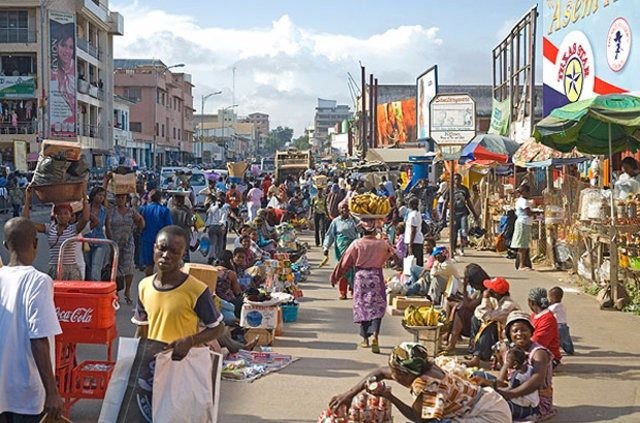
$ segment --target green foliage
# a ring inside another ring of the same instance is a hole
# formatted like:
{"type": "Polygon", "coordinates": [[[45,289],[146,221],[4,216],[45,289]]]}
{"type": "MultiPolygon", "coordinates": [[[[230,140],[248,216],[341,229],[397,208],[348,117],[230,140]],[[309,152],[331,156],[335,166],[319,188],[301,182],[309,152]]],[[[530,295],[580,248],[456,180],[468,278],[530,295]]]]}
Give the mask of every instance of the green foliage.
{"type": "Polygon", "coordinates": [[[308,135],[303,135],[293,140],[292,145],[295,148],[299,150],[307,150],[311,148],[308,135]]]}
{"type": "Polygon", "coordinates": [[[279,126],[276,128],[271,130],[267,139],[265,143],[265,147],[267,151],[271,152],[275,152],[276,150],[283,149],[286,144],[291,142],[293,135],[293,129],[286,127],[279,126]]]}

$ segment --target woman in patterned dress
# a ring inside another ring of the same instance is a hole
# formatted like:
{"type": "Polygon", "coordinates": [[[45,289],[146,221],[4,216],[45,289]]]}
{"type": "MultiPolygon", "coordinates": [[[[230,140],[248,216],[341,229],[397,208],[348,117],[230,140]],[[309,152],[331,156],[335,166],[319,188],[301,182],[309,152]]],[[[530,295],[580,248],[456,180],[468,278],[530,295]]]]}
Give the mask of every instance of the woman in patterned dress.
{"type": "Polygon", "coordinates": [[[129,194],[120,194],[115,196],[115,207],[110,209],[106,219],[105,225],[107,238],[111,239],[118,245],[119,253],[117,280],[119,290],[124,288],[124,297],[127,304],[131,304],[130,290],[133,278],[135,250],[134,233],[142,230],[145,224],[143,217],[128,204],[129,194]]]}
{"type": "Polygon", "coordinates": [[[362,220],[361,224],[364,233],[363,237],[352,242],[341,257],[331,276],[331,282],[333,286],[351,269],[355,269],[353,295],[353,322],[360,325],[360,334],[363,339],[360,347],[367,348],[371,347],[374,353],[380,353],[378,338],[382,319],[386,310],[386,294],[382,268],[387,261],[394,253],[393,248],[386,239],[380,239],[376,238],[377,229],[375,220],[362,220]],[[369,339],[373,337],[371,345],[369,339]]]}

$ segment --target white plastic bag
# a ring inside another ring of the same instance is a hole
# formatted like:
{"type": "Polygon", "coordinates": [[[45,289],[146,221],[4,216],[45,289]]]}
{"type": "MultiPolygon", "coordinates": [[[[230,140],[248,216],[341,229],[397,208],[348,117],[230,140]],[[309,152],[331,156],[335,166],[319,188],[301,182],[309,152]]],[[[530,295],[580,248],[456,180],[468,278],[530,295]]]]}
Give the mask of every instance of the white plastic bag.
{"type": "Polygon", "coordinates": [[[403,259],[403,274],[407,276],[411,276],[411,269],[413,265],[414,267],[417,263],[415,256],[411,255],[409,255],[403,259]]]}
{"type": "Polygon", "coordinates": [[[138,338],[129,338],[121,337],[119,341],[117,359],[102,405],[98,423],[109,423],[117,421],[118,416],[123,399],[125,395],[130,374],[133,363],[136,356],[139,340],[138,338]]]}
{"type": "Polygon", "coordinates": [[[199,423],[214,423],[218,421],[219,396],[222,360],[222,356],[215,353],[206,347],[197,347],[191,349],[185,358],[179,361],[174,361],[171,357],[172,351],[168,351],[158,354],[156,358],[153,388],[153,423],[171,423],[181,421],[199,423]]]}

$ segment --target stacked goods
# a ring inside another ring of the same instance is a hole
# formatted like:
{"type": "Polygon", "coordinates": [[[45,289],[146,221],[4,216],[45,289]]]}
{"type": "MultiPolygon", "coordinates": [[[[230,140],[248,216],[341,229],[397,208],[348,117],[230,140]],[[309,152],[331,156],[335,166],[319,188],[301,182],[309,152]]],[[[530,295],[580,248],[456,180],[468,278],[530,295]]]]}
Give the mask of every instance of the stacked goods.
{"type": "Polygon", "coordinates": [[[229,177],[239,178],[243,177],[244,174],[248,166],[249,165],[245,162],[228,162],[227,164],[227,168],[229,177]]]}
{"type": "Polygon", "coordinates": [[[410,306],[405,309],[404,316],[402,321],[403,325],[413,327],[436,326],[446,321],[446,315],[443,310],[437,309],[432,306],[426,306],[418,307],[410,306]]]}
{"type": "Polygon", "coordinates": [[[391,205],[388,199],[371,193],[365,193],[367,194],[356,195],[350,198],[349,203],[349,209],[356,216],[364,218],[382,218],[387,216],[391,210],[391,205]]]}
{"type": "MultiPolygon", "coordinates": [[[[322,413],[318,419],[318,423],[369,423],[373,422],[390,423],[394,420],[391,415],[391,404],[387,399],[370,394],[367,392],[363,392],[355,397],[352,401],[351,407],[347,410],[346,407],[342,407],[338,410],[334,412],[327,410],[322,413]]],[[[374,382],[374,384],[383,385],[383,389],[388,389],[380,382],[374,382]]]]}
{"type": "Polygon", "coordinates": [[[112,193],[117,195],[122,194],[131,194],[136,192],[136,184],[137,180],[135,171],[128,168],[118,168],[112,175],[108,185],[108,190],[112,193]]]}
{"type": "Polygon", "coordinates": [[[84,194],[84,186],[88,178],[89,169],[81,154],[81,149],[78,143],[44,140],[31,185],[34,189],[38,198],[41,202],[64,203],[81,200],[84,194]]]}

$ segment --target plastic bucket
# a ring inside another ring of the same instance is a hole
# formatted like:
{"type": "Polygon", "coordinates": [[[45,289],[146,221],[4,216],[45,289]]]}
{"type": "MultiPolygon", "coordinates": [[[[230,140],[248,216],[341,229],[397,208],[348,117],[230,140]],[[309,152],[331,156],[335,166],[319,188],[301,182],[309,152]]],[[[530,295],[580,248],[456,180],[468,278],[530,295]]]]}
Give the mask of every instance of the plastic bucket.
{"type": "Polygon", "coordinates": [[[283,321],[285,323],[289,323],[296,322],[298,318],[298,305],[296,304],[290,305],[292,304],[284,304],[282,305],[281,305],[283,321]]]}

